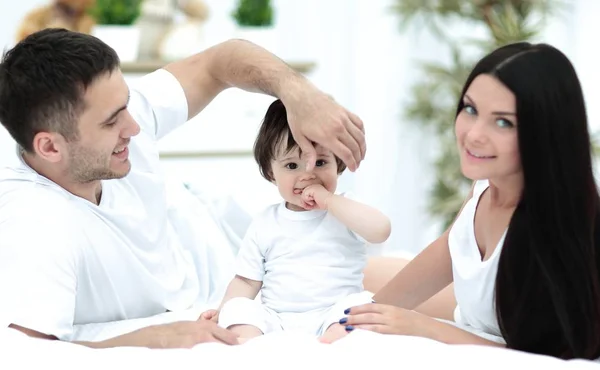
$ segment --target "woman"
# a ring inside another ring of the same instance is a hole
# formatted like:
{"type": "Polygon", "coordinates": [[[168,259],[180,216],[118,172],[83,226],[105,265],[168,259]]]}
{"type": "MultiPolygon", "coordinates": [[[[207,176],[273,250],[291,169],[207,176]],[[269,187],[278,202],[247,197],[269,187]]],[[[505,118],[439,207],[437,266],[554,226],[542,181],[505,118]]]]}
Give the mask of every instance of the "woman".
{"type": "Polygon", "coordinates": [[[598,267],[600,262],[599,196],[592,170],[591,148],[583,95],[576,73],[568,59],[559,50],[544,44],[519,43],[502,47],[483,58],[475,67],[466,81],[457,109],[455,128],[462,173],[475,182],[453,225],[405,267],[373,297],[377,303],[351,308],[340,321],[349,331],[358,328],[385,333],[428,337],[443,342],[493,345],[562,358],[581,358],[594,359],[600,357],[600,295],[598,267]],[[452,324],[412,311],[451,283],[454,284],[457,306],[452,324]]]}

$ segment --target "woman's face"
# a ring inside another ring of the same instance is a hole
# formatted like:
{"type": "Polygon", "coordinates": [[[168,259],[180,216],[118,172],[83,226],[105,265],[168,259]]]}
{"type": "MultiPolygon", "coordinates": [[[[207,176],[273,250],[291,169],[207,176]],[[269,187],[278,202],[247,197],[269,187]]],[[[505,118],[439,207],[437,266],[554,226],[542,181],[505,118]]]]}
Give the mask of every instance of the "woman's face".
{"type": "Polygon", "coordinates": [[[502,178],[521,173],[521,164],[518,145],[517,129],[516,100],[514,94],[497,79],[489,75],[481,74],[474,79],[463,97],[464,106],[456,118],[455,130],[463,175],[472,180],[477,180],[502,178]]]}

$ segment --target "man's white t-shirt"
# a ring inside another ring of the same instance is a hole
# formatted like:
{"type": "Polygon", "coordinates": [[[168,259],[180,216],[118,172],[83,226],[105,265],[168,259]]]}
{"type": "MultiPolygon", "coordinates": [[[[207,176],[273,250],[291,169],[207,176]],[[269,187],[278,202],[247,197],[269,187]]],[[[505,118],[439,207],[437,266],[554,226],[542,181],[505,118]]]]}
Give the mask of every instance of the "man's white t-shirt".
{"type": "Polygon", "coordinates": [[[297,212],[287,209],[284,202],[269,207],[258,215],[248,229],[236,262],[236,274],[249,279],[263,282],[261,293],[262,302],[271,309],[277,312],[302,312],[329,307],[349,295],[363,291],[363,271],[367,261],[366,241],[348,228],[330,213],[320,210],[297,212]]]}
{"type": "Polygon", "coordinates": [[[188,120],[188,107],[184,91],[174,76],[165,70],[159,70],[140,79],[131,89],[129,111],[141,128],[141,133],[131,139],[130,149],[131,172],[123,179],[103,181],[101,202],[98,206],[75,196],[29,168],[23,161],[19,166],[0,169],[0,310],[9,314],[11,323],[66,340],[73,334],[73,325],[99,323],[145,317],[165,312],[185,309],[194,304],[201,290],[195,265],[188,246],[183,245],[168,220],[165,186],[160,168],[157,140],[188,120]]]}

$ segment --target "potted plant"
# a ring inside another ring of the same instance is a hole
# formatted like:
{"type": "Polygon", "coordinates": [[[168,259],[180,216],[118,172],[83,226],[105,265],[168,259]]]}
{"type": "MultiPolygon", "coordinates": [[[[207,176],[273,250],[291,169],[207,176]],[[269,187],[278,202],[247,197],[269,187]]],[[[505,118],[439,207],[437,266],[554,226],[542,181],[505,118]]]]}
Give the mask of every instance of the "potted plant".
{"type": "Polygon", "coordinates": [[[141,12],[141,6],[142,0],[96,0],[94,6],[90,9],[90,13],[96,22],[92,34],[111,46],[117,53],[122,62],[129,62],[137,60],[140,38],[140,32],[135,23],[141,12]]]}
{"type": "Polygon", "coordinates": [[[274,21],[274,11],[270,0],[238,0],[232,15],[237,25],[237,37],[251,41],[273,52],[275,45],[275,33],[273,25],[274,21]]]}

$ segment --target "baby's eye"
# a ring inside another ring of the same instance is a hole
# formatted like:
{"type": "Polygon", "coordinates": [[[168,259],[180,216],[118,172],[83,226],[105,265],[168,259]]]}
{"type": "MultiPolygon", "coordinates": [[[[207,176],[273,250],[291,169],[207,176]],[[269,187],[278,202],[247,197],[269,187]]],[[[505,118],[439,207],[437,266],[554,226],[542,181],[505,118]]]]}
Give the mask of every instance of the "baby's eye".
{"type": "Polygon", "coordinates": [[[326,165],[328,163],[324,160],[317,160],[316,162],[316,166],[319,167],[326,165]]]}
{"type": "Polygon", "coordinates": [[[298,165],[297,164],[292,162],[293,163],[289,163],[285,165],[286,168],[292,170],[294,170],[298,168],[298,165]]]}

